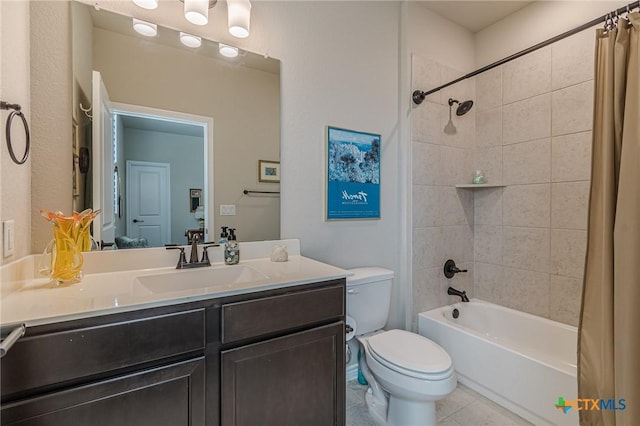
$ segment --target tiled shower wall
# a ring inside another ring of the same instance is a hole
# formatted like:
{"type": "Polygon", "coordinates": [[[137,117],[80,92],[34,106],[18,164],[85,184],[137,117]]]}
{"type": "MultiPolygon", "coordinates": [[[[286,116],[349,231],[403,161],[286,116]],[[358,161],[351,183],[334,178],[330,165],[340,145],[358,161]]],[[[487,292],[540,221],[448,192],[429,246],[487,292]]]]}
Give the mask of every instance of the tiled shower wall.
{"type": "MultiPolygon", "coordinates": [[[[455,134],[446,134],[443,130],[449,119],[448,98],[453,98],[462,101],[475,98],[475,81],[470,79],[443,90],[429,97],[412,112],[412,172],[413,288],[413,311],[414,329],[417,313],[455,301],[445,293],[449,285],[467,290],[468,294],[473,295],[473,258],[474,254],[473,235],[474,202],[472,191],[455,190],[454,184],[471,180],[473,169],[473,151],[475,143],[475,119],[476,113],[474,109],[462,117],[457,117],[453,108],[452,121],[457,130],[455,134]],[[455,260],[460,268],[470,270],[465,274],[458,274],[453,280],[447,280],[443,274],[443,263],[450,258],[455,260]]],[[[462,73],[432,61],[414,55],[412,61],[413,88],[426,90],[459,77],[462,73]]]]}
{"type": "MultiPolygon", "coordinates": [[[[592,127],[594,31],[588,30],[538,51],[432,95],[412,112],[413,236],[413,315],[454,300],[446,295],[446,288],[451,285],[481,299],[574,325],[578,322],[585,253],[592,127]],[[458,131],[454,137],[443,132],[449,117],[447,101],[450,96],[460,100],[473,99],[476,103],[469,114],[452,119],[458,131]],[[453,184],[470,182],[474,169],[484,169],[489,183],[504,184],[502,188],[468,190],[455,188],[453,184]],[[442,266],[449,257],[470,271],[449,281],[442,275],[442,266]]],[[[413,56],[413,87],[425,90],[451,80],[460,74],[440,64],[413,56]]]]}
{"type": "Polygon", "coordinates": [[[589,188],[593,92],[594,31],[586,31],[518,59],[477,77],[476,155],[475,167],[487,171],[489,182],[501,182],[505,188],[476,190],[474,223],[475,259],[474,284],[475,296],[488,301],[574,325],[578,322],[585,252],[589,188]]]}

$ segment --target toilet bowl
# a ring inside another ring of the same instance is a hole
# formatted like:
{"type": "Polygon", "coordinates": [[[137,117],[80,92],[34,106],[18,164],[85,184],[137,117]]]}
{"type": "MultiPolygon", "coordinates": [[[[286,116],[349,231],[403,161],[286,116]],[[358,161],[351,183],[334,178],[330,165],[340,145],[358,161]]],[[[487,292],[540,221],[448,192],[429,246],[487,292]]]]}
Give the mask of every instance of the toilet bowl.
{"type": "Polygon", "coordinates": [[[403,330],[381,330],[385,323],[390,301],[392,272],[381,268],[358,268],[351,271],[355,274],[347,280],[347,313],[358,324],[358,333],[356,337],[364,354],[361,358],[358,366],[370,385],[365,397],[370,413],[385,425],[404,426],[428,426],[436,424],[436,415],[435,402],[449,394],[456,388],[457,382],[451,359],[445,350],[434,342],[423,336],[403,330]]]}
{"type": "Polygon", "coordinates": [[[404,425],[427,426],[436,424],[435,401],[443,398],[455,390],[457,381],[449,355],[438,345],[423,336],[402,330],[390,330],[368,336],[362,336],[358,338],[365,353],[366,367],[369,371],[368,381],[373,381],[377,384],[370,383],[372,391],[367,399],[367,404],[372,414],[385,424],[399,426],[404,425]],[[376,386],[384,391],[387,401],[382,401],[373,394],[376,386]],[[379,406],[387,406],[386,415],[379,406]]]}

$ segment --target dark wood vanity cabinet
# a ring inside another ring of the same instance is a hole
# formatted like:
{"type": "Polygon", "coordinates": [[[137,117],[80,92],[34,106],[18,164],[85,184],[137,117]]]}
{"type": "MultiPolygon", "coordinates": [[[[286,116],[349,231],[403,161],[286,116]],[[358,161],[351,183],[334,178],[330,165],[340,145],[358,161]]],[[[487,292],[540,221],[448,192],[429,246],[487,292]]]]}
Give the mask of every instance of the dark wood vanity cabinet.
{"type": "Polygon", "coordinates": [[[1,425],[59,426],[130,425],[134,426],[267,425],[345,425],[345,337],[344,326],[345,304],[345,283],[344,279],[327,282],[95,317],[31,327],[0,362],[1,425]]]}
{"type": "Polygon", "coordinates": [[[221,365],[222,425],[248,426],[261,425],[303,425],[308,426],[345,425],[345,410],[344,343],[344,323],[338,322],[333,324],[319,327],[285,336],[225,351],[221,355],[221,365]]]}
{"type": "Polygon", "coordinates": [[[84,319],[29,328],[27,334],[17,342],[0,362],[0,387],[2,391],[2,406],[0,416],[3,425],[62,426],[79,425],[138,425],[197,426],[205,424],[205,308],[191,305],[181,305],[84,319]]]}
{"type": "Polygon", "coordinates": [[[345,363],[344,284],[222,305],[221,398],[221,422],[223,426],[260,426],[303,425],[308,426],[345,425],[345,363]]]}
{"type": "Polygon", "coordinates": [[[2,425],[52,426],[114,425],[157,426],[161,425],[172,426],[204,425],[205,404],[204,382],[204,357],[171,364],[63,390],[7,404],[2,410],[2,425]]]}

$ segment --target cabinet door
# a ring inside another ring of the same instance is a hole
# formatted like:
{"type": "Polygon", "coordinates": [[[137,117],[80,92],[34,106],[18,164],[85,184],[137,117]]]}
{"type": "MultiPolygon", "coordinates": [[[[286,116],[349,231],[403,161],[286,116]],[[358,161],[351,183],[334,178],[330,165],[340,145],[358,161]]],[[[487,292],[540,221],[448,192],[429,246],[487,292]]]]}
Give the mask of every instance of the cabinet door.
{"type": "Polygon", "coordinates": [[[314,426],[345,425],[345,349],[344,322],[341,322],[222,352],[221,361],[222,426],[237,426],[272,425],[276,426],[295,425],[314,426]]]}
{"type": "Polygon", "coordinates": [[[204,426],[204,357],[195,359],[91,384],[11,403],[2,407],[1,416],[3,425],[38,426],[127,426],[204,426]]]}

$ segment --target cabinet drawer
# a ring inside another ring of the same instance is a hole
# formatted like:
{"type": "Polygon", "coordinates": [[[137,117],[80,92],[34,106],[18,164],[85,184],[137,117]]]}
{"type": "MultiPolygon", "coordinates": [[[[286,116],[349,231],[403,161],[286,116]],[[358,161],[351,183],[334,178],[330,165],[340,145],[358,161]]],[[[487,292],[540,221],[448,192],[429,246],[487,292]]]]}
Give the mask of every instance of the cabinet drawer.
{"type": "Polygon", "coordinates": [[[223,304],[222,309],[221,337],[223,344],[261,336],[342,318],[344,314],[344,285],[329,287],[304,291],[240,302],[223,304]]]}
{"type": "Polygon", "coordinates": [[[10,426],[83,426],[87,425],[116,426],[204,426],[205,400],[204,394],[205,378],[204,357],[195,359],[160,367],[64,390],[18,401],[4,405],[1,412],[3,425],[10,426]]]}
{"type": "Polygon", "coordinates": [[[205,344],[205,317],[204,308],[178,313],[92,326],[90,320],[78,320],[78,328],[52,333],[24,337],[16,343],[3,359],[0,365],[2,380],[2,397],[28,390],[76,380],[85,377],[125,368],[203,349],[205,344]]]}

